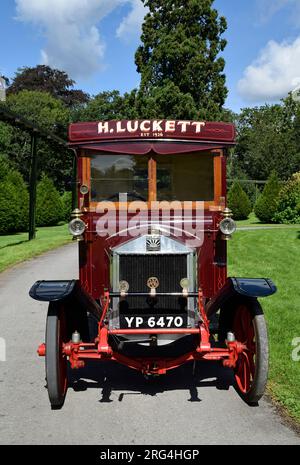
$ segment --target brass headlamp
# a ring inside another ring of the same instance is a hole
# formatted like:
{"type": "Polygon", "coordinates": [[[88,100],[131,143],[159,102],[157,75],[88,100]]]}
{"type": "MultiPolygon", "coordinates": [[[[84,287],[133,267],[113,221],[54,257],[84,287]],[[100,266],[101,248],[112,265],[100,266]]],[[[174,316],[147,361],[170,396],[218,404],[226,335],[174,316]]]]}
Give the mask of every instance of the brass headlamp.
{"type": "Polygon", "coordinates": [[[232,235],[236,230],[237,228],[236,223],[232,218],[232,212],[227,206],[222,213],[223,217],[224,217],[221,221],[219,225],[220,230],[222,234],[222,239],[225,240],[230,240],[232,236],[232,235]]]}
{"type": "Polygon", "coordinates": [[[72,236],[73,236],[73,240],[80,241],[84,241],[83,234],[84,233],[86,228],[86,224],[84,222],[81,218],[83,215],[82,211],[77,208],[71,213],[71,220],[68,227],[69,227],[69,231],[72,236]]]}

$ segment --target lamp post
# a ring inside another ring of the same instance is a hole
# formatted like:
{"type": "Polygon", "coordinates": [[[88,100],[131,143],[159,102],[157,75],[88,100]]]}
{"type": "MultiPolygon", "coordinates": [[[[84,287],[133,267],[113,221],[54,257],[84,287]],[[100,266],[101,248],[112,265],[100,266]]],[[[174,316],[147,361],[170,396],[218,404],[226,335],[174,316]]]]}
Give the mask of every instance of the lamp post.
{"type": "Polygon", "coordinates": [[[37,132],[33,130],[31,137],[31,167],[29,189],[30,198],[29,203],[29,241],[35,239],[36,235],[36,195],[37,173],[37,132]]]}

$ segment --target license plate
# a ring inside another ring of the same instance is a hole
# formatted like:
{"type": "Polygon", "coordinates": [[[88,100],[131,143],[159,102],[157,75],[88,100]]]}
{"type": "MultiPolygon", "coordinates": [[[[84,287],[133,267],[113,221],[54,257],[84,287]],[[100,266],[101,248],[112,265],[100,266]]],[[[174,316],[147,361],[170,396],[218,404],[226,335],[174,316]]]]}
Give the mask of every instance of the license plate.
{"type": "Polygon", "coordinates": [[[121,315],[120,317],[121,329],[144,329],[146,328],[153,329],[183,328],[187,326],[187,314],[179,315],[121,315]]]}

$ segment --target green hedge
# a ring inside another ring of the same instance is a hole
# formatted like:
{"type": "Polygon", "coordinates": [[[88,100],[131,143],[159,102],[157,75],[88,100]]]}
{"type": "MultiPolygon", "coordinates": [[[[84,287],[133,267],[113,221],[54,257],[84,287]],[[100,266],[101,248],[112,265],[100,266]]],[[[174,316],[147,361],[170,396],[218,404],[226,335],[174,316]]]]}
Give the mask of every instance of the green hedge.
{"type": "Polygon", "coordinates": [[[15,197],[16,192],[13,184],[6,179],[0,183],[0,233],[5,234],[10,233],[16,231],[15,225],[18,223],[18,214],[13,201],[15,197]]]}
{"type": "MultiPolygon", "coordinates": [[[[28,231],[29,215],[29,195],[27,186],[23,179],[21,174],[13,168],[6,156],[0,154],[0,234],[4,234],[28,231]]],[[[53,181],[44,175],[37,185],[37,197],[36,226],[52,226],[56,225],[61,221],[69,221],[72,209],[72,192],[66,192],[61,196],[55,187],[53,181]]]]}
{"type": "Polygon", "coordinates": [[[28,208],[29,198],[26,185],[20,173],[12,169],[11,168],[8,162],[4,157],[0,157],[0,230],[0,234],[5,234],[15,232],[25,231],[28,227],[28,208]]]}
{"type": "Polygon", "coordinates": [[[277,203],[278,197],[280,190],[280,186],[277,174],[274,170],[269,177],[261,195],[259,197],[254,207],[255,214],[260,221],[265,223],[269,223],[273,222],[273,218],[276,212],[277,208],[277,203]]]}
{"type": "Polygon", "coordinates": [[[66,191],[61,197],[62,206],[63,212],[63,220],[67,222],[71,221],[70,220],[71,215],[72,211],[72,192],[66,191]]]}
{"type": "Polygon", "coordinates": [[[37,199],[36,222],[37,226],[52,226],[57,225],[60,221],[64,220],[64,215],[63,204],[59,193],[55,187],[53,181],[44,174],[37,186],[37,199]]]}
{"type": "Polygon", "coordinates": [[[236,220],[242,220],[247,219],[249,215],[252,210],[251,202],[248,196],[242,188],[239,182],[235,181],[231,187],[228,193],[228,207],[232,210],[233,214],[233,218],[236,220]]]}
{"type": "Polygon", "coordinates": [[[277,203],[276,212],[274,215],[273,220],[278,223],[291,224],[296,224],[300,223],[300,172],[294,174],[291,178],[282,189],[279,194],[277,203]]]}

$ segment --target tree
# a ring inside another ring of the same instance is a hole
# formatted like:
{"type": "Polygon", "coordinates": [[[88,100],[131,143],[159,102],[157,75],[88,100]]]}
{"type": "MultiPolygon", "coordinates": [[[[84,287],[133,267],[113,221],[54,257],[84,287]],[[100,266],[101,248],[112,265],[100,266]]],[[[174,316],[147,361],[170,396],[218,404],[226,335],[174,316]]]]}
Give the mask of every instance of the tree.
{"type": "Polygon", "coordinates": [[[141,118],[154,119],[154,118],[177,119],[197,119],[199,113],[191,94],[187,93],[185,94],[180,91],[179,87],[172,82],[166,82],[164,86],[156,89],[146,99],[140,92],[137,97],[137,109],[141,118]]]}
{"type": "Polygon", "coordinates": [[[10,164],[8,159],[5,155],[1,155],[0,153],[0,182],[4,180],[8,174],[10,170],[10,164]]]}
{"type": "Polygon", "coordinates": [[[252,209],[250,200],[245,192],[242,188],[238,181],[235,181],[230,189],[228,193],[228,207],[232,210],[234,219],[237,220],[242,220],[247,219],[252,209]]]}
{"type": "Polygon", "coordinates": [[[61,197],[62,209],[62,220],[66,221],[66,222],[70,221],[72,210],[72,192],[68,191],[65,191],[61,197]]]}
{"type": "MultiPolygon", "coordinates": [[[[10,110],[22,116],[43,129],[50,131],[66,140],[67,128],[69,122],[71,118],[70,111],[60,100],[56,99],[46,92],[29,91],[25,90],[15,94],[11,94],[7,99],[5,106],[10,110]]],[[[66,187],[66,179],[72,177],[72,166],[73,156],[72,152],[67,150],[52,143],[39,138],[38,141],[38,177],[43,169],[54,181],[57,188],[64,190],[66,187]]],[[[0,152],[6,154],[15,167],[23,176],[26,182],[29,182],[30,165],[31,157],[30,149],[31,143],[30,138],[30,134],[8,126],[0,124],[0,152]],[[6,138],[2,140],[1,135],[2,131],[6,138]]]]}
{"type": "Polygon", "coordinates": [[[225,48],[227,42],[222,37],[227,27],[225,17],[218,17],[218,12],[212,8],[213,0],[142,0],[149,9],[149,13],[145,17],[141,39],[143,44],[137,49],[135,57],[137,69],[141,76],[141,83],[137,98],[137,107],[141,117],[171,118],[194,118],[219,119],[227,94],[224,71],[225,60],[219,55],[225,48]]]}
{"type": "Polygon", "coordinates": [[[27,230],[28,226],[28,209],[29,197],[26,185],[21,175],[15,170],[7,169],[9,165],[5,163],[2,156],[0,159],[0,168],[4,168],[4,170],[1,174],[5,173],[3,177],[0,178],[0,233],[2,234],[27,230]]]}
{"type": "Polygon", "coordinates": [[[135,106],[136,104],[136,89],[131,92],[121,95],[119,91],[114,90],[112,91],[108,91],[102,92],[90,99],[87,105],[74,111],[72,117],[73,121],[93,121],[127,119],[134,119],[138,117],[137,111],[135,106]]]}
{"type": "Polygon", "coordinates": [[[265,105],[260,107],[243,109],[237,121],[238,136],[237,141],[237,145],[232,158],[232,164],[233,170],[243,170],[250,179],[265,180],[268,178],[270,171],[275,171],[281,180],[287,179],[297,170],[300,165],[300,105],[296,103],[289,97],[280,104],[272,105],[265,105]]]}
{"type": "Polygon", "coordinates": [[[234,155],[234,150],[229,148],[229,153],[227,165],[227,177],[229,181],[230,186],[234,181],[238,181],[241,185],[242,181],[248,181],[243,183],[243,189],[249,197],[252,207],[255,204],[258,196],[261,193],[258,186],[254,183],[253,183],[245,171],[241,167],[240,165],[236,164],[234,158],[233,153],[234,155]]]}
{"type": "Polygon", "coordinates": [[[0,156],[1,154],[5,156],[9,150],[12,143],[12,140],[13,130],[11,126],[0,121],[0,156]]]}
{"type": "Polygon", "coordinates": [[[54,185],[53,181],[45,175],[43,175],[41,180],[38,184],[37,188],[37,192],[36,219],[37,226],[51,226],[56,225],[60,221],[64,219],[63,207],[60,196],[54,185]]]}
{"type": "Polygon", "coordinates": [[[7,91],[7,95],[15,94],[23,90],[45,92],[62,101],[67,107],[73,107],[84,104],[89,100],[89,96],[81,90],[73,89],[75,81],[70,78],[67,73],[44,65],[39,65],[35,67],[23,67],[18,69],[7,91]]]}
{"type": "Polygon", "coordinates": [[[16,210],[17,216],[15,226],[15,231],[25,231],[28,229],[29,217],[29,196],[28,192],[27,187],[21,175],[17,170],[13,170],[8,173],[7,177],[7,181],[11,183],[14,187],[14,198],[11,199],[11,207],[16,210]]]}
{"type": "Polygon", "coordinates": [[[55,98],[48,93],[44,92],[23,90],[16,94],[10,94],[6,102],[6,107],[10,110],[22,116],[27,119],[32,123],[36,124],[43,129],[51,131],[61,136],[65,136],[68,122],[70,121],[70,112],[59,99],[55,98]]]}
{"type": "Polygon", "coordinates": [[[4,180],[0,182],[0,234],[6,234],[15,231],[15,226],[18,220],[18,214],[16,210],[12,206],[13,199],[15,198],[15,189],[12,183],[5,178],[4,180]]]}
{"type": "Polygon", "coordinates": [[[273,220],[278,223],[292,224],[296,224],[300,223],[300,172],[298,172],[293,175],[282,189],[279,194],[276,212],[274,216],[273,220]]]}
{"type": "Polygon", "coordinates": [[[269,177],[261,195],[259,197],[254,207],[254,211],[256,215],[261,222],[267,223],[271,223],[277,208],[277,204],[278,196],[280,190],[280,186],[277,175],[274,170],[269,177]]]}

